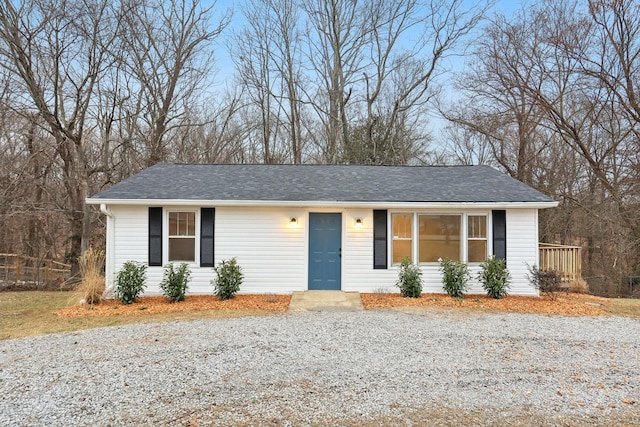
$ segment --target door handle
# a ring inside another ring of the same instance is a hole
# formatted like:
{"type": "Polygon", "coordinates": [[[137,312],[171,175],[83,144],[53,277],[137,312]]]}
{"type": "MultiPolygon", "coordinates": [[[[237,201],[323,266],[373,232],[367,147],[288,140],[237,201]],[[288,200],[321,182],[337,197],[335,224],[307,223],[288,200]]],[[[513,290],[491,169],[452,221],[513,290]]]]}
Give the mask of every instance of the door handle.
{"type": "Polygon", "coordinates": [[[339,248],[339,257],[341,257],[341,248],[339,248]]]}

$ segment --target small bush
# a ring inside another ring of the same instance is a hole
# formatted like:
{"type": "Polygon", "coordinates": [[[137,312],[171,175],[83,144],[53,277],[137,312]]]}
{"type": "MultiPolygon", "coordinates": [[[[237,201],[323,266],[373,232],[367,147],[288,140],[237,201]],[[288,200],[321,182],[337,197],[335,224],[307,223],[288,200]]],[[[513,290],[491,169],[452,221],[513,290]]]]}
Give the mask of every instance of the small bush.
{"type": "Polygon", "coordinates": [[[279,302],[280,298],[279,298],[278,294],[272,293],[268,293],[264,295],[264,297],[266,302],[272,304],[279,302]]]}
{"type": "Polygon", "coordinates": [[[186,292],[188,288],[188,284],[191,274],[187,263],[182,263],[176,268],[174,268],[174,264],[170,263],[164,267],[163,281],[159,284],[163,292],[163,295],[169,298],[170,302],[176,302],[183,301],[186,297],[186,292]]]}
{"type": "Polygon", "coordinates": [[[422,273],[417,265],[413,264],[409,256],[402,259],[397,281],[395,285],[400,288],[401,294],[405,297],[419,298],[422,292],[422,281],[421,277],[422,273]]]}
{"type": "Polygon", "coordinates": [[[383,287],[379,287],[374,289],[374,294],[376,298],[378,301],[382,301],[388,298],[390,292],[388,288],[383,287]]]}
{"type": "Polygon", "coordinates": [[[576,293],[580,293],[585,294],[589,293],[589,289],[588,284],[584,279],[580,278],[572,280],[568,285],[568,288],[569,292],[576,293]]]}
{"type": "Polygon", "coordinates": [[[243,279],[241,268],[237,263],[236,258],[235,257],[230,260],[223,260],[215,267],[213,269],[216,274],[216,278],[211,282],[214,286],[214,293],[222,300],[233,298],[240,289],[243,279]]]}
{"type": "Polygon", "coordinates": [[[478,274],[478,278],[489,297],[496,299],[502,298],[508,295],[508,291],[510,287],[510,274],[507,268],[506,261],[507,260],[495,258],[493,255],[480,265],[481,270],[478,274]]]}
{"type": "Polygon", "coordinates": [[[552,300],[556,300],[558,291],[559,293],[562,289],[562,278],[560,274],[557,270],[539,270],[537,266],[535,265],[531,267],[527,266],[529,273],[527,278],[532,286],[539,292],[547,296],[552,300]]]}
{"type": "Polygon", "coordinates": [[[440,270],[443,274],[443,278],[442,278],[444,290],[452,297],[457,298],[464,298],[466,292],[469,286],[468,282],[470,278],[470,274],[467,265],[460,261],[453,261],[449,259],[439,259],[440,263],[440,270]]]}
{"type": "Polygon", "coordinates": [[[122,269],[117,273],[116,282],[116,287],[114,293],[115,298],[119,300],[124,304],[132,304],[138,296],[142,293],[145,287],[146,273],[147,266],[145,264],[133,261],[128,261],[123,264],[122,269]]]}
{"type": "Polygon", "coordinates": [[[103,251],[96,250],[89,248],[79,257],[78,261],[82,280],[76,289],[77,296],[85,303],[91,305],[97,304],[101,301],[103,293],[105,289],[105,280],[102,274],[102,270],[104,266],[105,257],[103,251]]]}

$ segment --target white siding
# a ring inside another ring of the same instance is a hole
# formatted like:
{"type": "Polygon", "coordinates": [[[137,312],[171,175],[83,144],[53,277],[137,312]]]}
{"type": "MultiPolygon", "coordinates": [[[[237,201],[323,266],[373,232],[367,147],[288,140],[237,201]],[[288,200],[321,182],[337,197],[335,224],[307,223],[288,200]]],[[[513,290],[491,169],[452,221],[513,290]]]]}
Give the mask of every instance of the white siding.
{"type": "MultiPolygon", "coordinates": [[[[215,227],[215,254],[216,264],[221,260],[236,257],[244,275],[244,282],[240,292],[247,293],[287,293],[307,289],[306,276],[306,217],[304,209],[282,208],[217,208],[215,227]],[[298,225],[295,229],[289,226],[290,217],[297,217],[298,225]]],[[[213,288],[209,285],[202,288],[202,292],[211,292],[213,288]]]]}
{"type": "MultiPolygon", "coordinates": [[[[347,217],[343,245],[343,276],[342,289],[346,291],[371,292],[382,290],[389,292],[400,292],[395,285],[398,278],[398,266],[391,266],[390,255],[388,250],[388,269],[373,269],[373,210],[348,210],[345,216],[347,217]],[[357,217],[363,218],[363,227],[357,230],[353,225],[357,217]]],[[[442,292],[441,278],[437,265],[421,266],[424,284],[423,291],[430,293],[442,292]]],[[[389,240],[386,248],[389,250],[389,240]]]]}
{"type": "MultiPolygon", "coordinates": [[[[116,273],[121,270],[123,264],[127,261],[135,261],[148,264],[148,207],[142,206],[125,206],[117,205],[109,207],[109,209],[114,218],[115,229],[113,234],[114,238],[113,246],[114,258],[114,281],[116,273]]],[[[149,267],[147,270],[147,294],[159,294],[160,292],[158,285],[162,278],[162,267],[149,267]]]]}
{"type": "Polygon", "coordinates": [[[528,273],[527,266],[538,265],[538,219],[537,210],[533,209],[514,209],[506,211],[507,235],[507,262],[512,278],[510,294],[515,295],[538,295],[537,291],[530,285],[526,277],[528,273]]]}
{"type": "MultiPolygon", "coordinates": [[[[215,263],[236,257],[244,275],[244,281],[240,293],[289,293],[293,291],[306,289],[305,212],[301,209],[235,208],[217,208],[215,214],[215,263]],[[289,219],[295,215],[299,221],[299,227],[289,228],[289,219]]],[[[119,271],[125,262],[130,260],[148,263],[148,208],[137,206],[114,206],[109,209],[115,218],[114,245],[114,266],[115,272],[119,271]]],[[[210,266],[202,268],[193,263],[190,267],[192,274],[189,289],[190,294],[213,294],[212,280],[215,274],[210,266]]],[[[160,284],[163,272],[163,267],[149,267],[147,271],[147,280],[146,295],[156,295],[161,294],[160,284]]],[[[166,259],[166,235],[163,242],[164,259],[166,259]]],[[[171,210],[180,210],[172,206],[171,210]]]]}
{"type": "MultiPolygon", "coordinates": [[[[346,291],[372,292],[383,289],[393,292],[399,291],[395,286],[398,274],[398,267],[390,266],[385,270],[373,270],[373,218],[371,210],[349,210],[345,213],[347,218],[343,246],[343,279],[342,288],[346,291]],[[364,226],[360,229],[356,229],[351,225],[358,216],[364,219],[364,226]]],[[[530,285],[526,277],[528,265],[538,264],[538,244],[537,209],[513,209],[506,212],[507,232],[507,262],[512,278],[510,294],[517,295],[538,295],[530,285]]],[[[442,286],[442,276],[437,265],[422,265],[424,293],[437,293],[444,292],[442,286]]],[[[476,277],[480,267],[476,264],[470,267],[471,276],[469,294],[484,294],[485,292],[476,277]]],[[[491,237],[488,243],[491,252],[491,237]]]]}
{"type": "MultiPolygon", "coordinates": [[[[380,289],[397,293],[395,285],[399,268],[391,266],[383,270],[373,270],[373,211],[369,209],[342,209],[316,210],[293,208],[218,207],[215,212],[215,263],[236,257],[244,273],[244,281],[240,293],[287,293],[307,289],[307,251],[308,247],[307,220],[309,212],[324,211],[341,212],[343,220],[342,247],[342,289],[346,291],[373,292],[380,289]],[[292,216],[298,219],[298,227],[291,228],[288,221],[292,216]],[[355,218],[361,218],[364,224],[361,228],[355,228],[355,218]]],[[[527,265],[537,264],[537,209],[512,209],[507,211],[507,260],[512,278],[511,294],[532,295],[537,294],[526,279],[527,265]]],[[[114,272],[107,282],[112,284],[116,273],[127,260],[148,263],[148,208],[144,206],[109,206],[113,218],[109,223],[113,225],[112,263],[114,272]]],[[[191,265],[192,279],[188,289],[190,294],[210,294],[214,291],[211,284],[214,274],[211,267],[200,268],[195,264],[191,265]]],[[[437,265],[422,266],[425,292],[442,292],[441,275],[437,265]]],[[[162,278],[162,267],[148,267],[146,295],[162,294],[159,285],[162,278]]],[[[470,293],[485,293],[476,279],[477,266],[471,269],[473,277],[470,293]]],[[[163,245],[166,260],[166,235],[163,245]]]]}
{"type": "Polygon", "coordinates": [[[342,289],[346,291],[371,292],[381,289],[392,291],[397,275],[396,269],[378,270],[373,270],[373,211],[364,209],[351,209],[344,213],[344,227],[342,247],[342,289]],[[355,228],[355,218],[362,218],[363,222],[362,228],[355,228]]]}

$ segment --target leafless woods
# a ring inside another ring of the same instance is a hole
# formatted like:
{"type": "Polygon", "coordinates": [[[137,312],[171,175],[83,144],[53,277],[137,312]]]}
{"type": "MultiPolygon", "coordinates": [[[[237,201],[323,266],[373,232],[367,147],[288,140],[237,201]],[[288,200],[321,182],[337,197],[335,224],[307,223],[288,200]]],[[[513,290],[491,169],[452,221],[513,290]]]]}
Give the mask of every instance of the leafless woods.
{"type": "Polygon", "coordinates": [[[561,201],[560,208],[542,213],[541,240],[584,245],[587,255],[585,276],[605,276],[613,284],[623,276],[640,274],[639,168],[640,128],[640,3],[635,1],[545,1],[505,16],[486,4],[473,7],[459,0],[403,0],[359,2],[352,0],[246,0],[234,9],[194,0],[155,0],[110,2],[103,0],[26,0],[18,3],[4,0],[0,10],[0,251],[74,260],[91,244],[103,244],[101,218],[84,203],[84,198],[157,162],[426,164],[489,163],[561,201]]]}

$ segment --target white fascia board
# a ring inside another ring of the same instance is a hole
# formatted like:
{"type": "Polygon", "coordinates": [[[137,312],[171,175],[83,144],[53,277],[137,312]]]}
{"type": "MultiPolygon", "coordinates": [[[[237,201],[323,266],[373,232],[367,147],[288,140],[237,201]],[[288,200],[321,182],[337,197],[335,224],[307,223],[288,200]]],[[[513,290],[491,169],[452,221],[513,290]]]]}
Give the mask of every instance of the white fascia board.
{"type": "Polygon", "coordinates": [[[251,200],[196,200],[174,199],[97,199],[87,198],[85,203],[95,205],[125,205],[148,206],[203,206],[226,207],[303,207],[316,208],[325,207],[389,209],[483,209],[515,209],[519,208],[540,209],[556,207],[559,203],[555,201],[547,202],[391,202],[387,201],[373,202],[327,201],[273,201],[251,200]]]}

